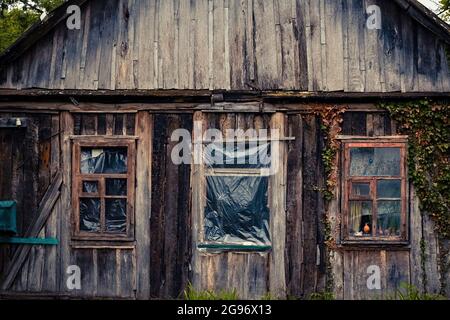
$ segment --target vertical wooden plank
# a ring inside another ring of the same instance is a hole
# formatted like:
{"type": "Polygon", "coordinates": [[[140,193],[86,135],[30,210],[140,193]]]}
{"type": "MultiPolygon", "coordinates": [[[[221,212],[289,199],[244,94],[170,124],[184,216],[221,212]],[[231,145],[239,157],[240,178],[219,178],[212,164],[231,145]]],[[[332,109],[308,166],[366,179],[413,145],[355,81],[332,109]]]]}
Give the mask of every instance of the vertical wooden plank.
{"type": "Polygon", "coordinates": [[[225,43],[225,33],[228,36],[227,26],[228,22],[225,18],[225,2],[229,0],[212,0],[213,20],[213,28],[212,32],[213,40],[213,47],[211,48],[213,56],[213,68],[212,73],[213,89],[226,89],[228,85],[228,81],[229,75],[226,74],[227,67],[227,60],[229,61],[226,50],[228,50],[228,43],[225,43]]]}
{"type": "Polygon", "coordinates": [[[134,288],[135,278],[136,272],[134,263],[135,255],[135,250],[117,250],[118,254],[118,260],[116,262],[120,267],[120,272],[117,272],[118,278],[119,283],[117,283],[117,287],[119,294],[120,298],[134,298],[134,288]]]}
{"type": "Polygon", "coordinates": [[[81,117],[81,135],[96,135],[97,119],[96,115],[92,114],[83,114],[81,117]]]}
{"type": "Polygon", "coordinates": [[[161,294],[166,297],[171,297],[176,296],[179,292],[179,288],[177,288],[176,279],[179,275],[176,272],[178,260],[177,261],[178,231],[178,215],[181,214],[178,207],[179,204],[177,200],[179,187],[178,182],[179,170],[180,166],[173,163],[171,159],[171,154],[173,147],[179,142],[171,142],[169,137],[174,130],[180,128],[180,123],[178,115],[168,117],[167,136],[167,140],[170,141],[166,148],[165,164],[165,173],[164,188],[159,190],[162,193],[164,193],[163,214],[164,227],[162,229],[164,233],[162,241],[165,244],[163,253],[164,269],[164,290],[161,294]]]}
{"type": "Polygon", "coordinates": [[[402,35],[401,35],[403,47],[402,50],[400,70],[401,70],[401,88],[402,92],[409,92],[414,91],[417,87],[418,83],[417,72],[417,65],[418,61],[417,52],[418,48],[416,46],[418,42],[414,40],[417,35],[417,27],[414,21],[409,15],[402,13],[401,15],[402,35]]]}
{"type": "Polygon", "coordinates": [[[61,156],[63,172],[63,184],[61,188],[61,193],[60,198],[61,204],[61,211],[58,212],[58,218],[60,222],[59,247],[58,276],[61,280],[59,284],[59,292],[67,292],[66,281],[66,269],[69,265],[70,253],[70,249],[69,244],[71,232],[71,215],[74,214],[71,207],[71,173],[72,169],[71,154],[71,144],[70,135],[73,134],[73,120],[71,114],[68,112],[62,112],[60,116],[61,139],[61,156]]]}
{"type": "Polygon", "coordinates": [[[342,31],[343,26],[342,7],[343,5],[342,0],[325,0],[325,17],[326,39],[326,57],[327,79],[326,87],[327,91],[344,91],[344,69],[343,71],[344,63],[343,32],[342,31]]]}
{"type": "Polygon", "coordinates": [[[115,73],[115,61],[113,61],[113,52],[117,45],[116,23],[118,22],[117,13],[118,15],[119,0],[106,1],[103,11],[103,22],[100,26],[100,30],[101,38],[98,50],[100,51],[100,57],[98,75],[98,89],[114,89],[116,85],[111,86],[112,73],[115,73]],[[110,67],[114,64],[114,68],[110,67]]]}
{"type": "MultiPolygon", "coordinates": [[[[269,286],[271,294],[275,297],[280,298],[285,298],[286,296],[285,256],[286,226],[286,160],[286,147],[284,142],[272,142],[273,151],[279,149],[278,153],[274,152],[275,160],[272,156],[272,165],[276,170],[270,178],[269,203],[271,210],[270,229],[272,244],[272,251],[270,257],[270,263],[269,286]]],[[[270,126],[271,130],[278,130],[280,137],[284,136],[286,131],[285,116],[283,113],[277,113],[272,116],[270,126]]]]}
{"type": "Polygon", "coordinates": [[[377,136],[381,136],[385,135],[385,131],[384,114],[374,114],[373,117],[373,125],[374,135],[377,136]]]}
{"type": "Polygon", "coordinates": [[[429,50],[434,47],[434,40],[429,31],[419,25],[417,33],[418,39],[418,77],[419,85],[418,90],[422,92],[428,92],[432,91],[435,86],[436,78],[436,64],[435,60],[437,55],[429,54],[429,50]]]}
{"type": "Polygon", "coordinates": [[[287,186],[286,239],[286,267],[287,273],[286,278],[289,297],[290,296],[300,297],[302,293],[302,279],[303,249],[302,236],[303,212],[302,208],[303,176],[302,164],[303,144],[303,123],[301,115],[293,115],[289,117],[289,136],[295,137],[295,140],[289,143],[287,159],[287,172],[289,173],[287,181],[287,186]]]}
{"type": "Polygon", "coordinates": [[[194,58],[195,64],[194,81],[195,89],[209,89],[209,53],[208,30],[208,23],[209,19],[208,6],[209,0],[199,0],[195,2],[195,23],[196,21],[195,30],[195,54],[194,58]]]}
{"type": "Polygon", "coordinates": [[[190,72],[191,64],[190,59],[192,59],[190,50],[191,30],[191,1],[180,1],[179,4],[177,24],[178,32],[178,53],[176,57],[178,66],[178,88],[182,89],[193,88],[190,85],[190,72]]]}
{"type": "Polygon", "coordinates": [[[97,134],[100,135],[105,135],[106,133],[106,114],[98,114],[97,117],[97,134]]]}
{"type": "Polygon", "coordinates": [[[327,70],[322,70],[322,53],[321,32],[320,9],[320,1],[315,0],[309,2],[310,16],[311,47],[311,54],[309,57],[312,61],[313,85],[313,91],[321,91],[323,88],[324,82],[323,84],[324,73],[327,70]]]}
{"type": "Polygon", "coordinates": [[[136,264],[137,288],[136,297],[139,299],[148,299],[150,295],[150,284],[149,273],[153,272],[149,269],[150,263],[148,254],[150,246],[149,223],[150,219],[151,197],[151,177],[153,121],[152,116],[147,112],[142,111],[137,113],[136,126],[136,135],[140,137],[137,143],[136,164],[136,202],[135,206],[136,236],[136,264]]]}
{"type": "Polygon", "coordinates": [[[277,65],[277,55],[279,50],[280,49],[273,44],[276,43],[275,22],[275,18],[273,1],[253,0],[253,6],[255,41],[256,45],[255,50],[257,82],[260,89],[274,89],[278,87],[279,75],[277,65]]]}
{"type": "Polygon", "coordinates": [[[351,135],[364,136],[366,135],[367,131],[366,126],[367,122],[366,118],[367,114],[363,112],[352,112],[351,115],[351,135]]]}
{"type": "Polygon", "coordinates": [[[229,65],[230,69],[231,85],[232,89],[244,88],[247,81],[247,76],[246,74],[247,68],[250,68],[250,61],[247,60],[248,53],[247,40],[246,32],[247,32],[246,24],[247,16],[249,13],[247,9],[247,4],[246,0],[241,1],[229,1],[230,8],[229,9],[229,36],[228,34],[230,51],[229,52],[230,56],[229,65]]]}
{"type": "Polygon", "coordinates": [[[204,187],[203,180],[204,170],[203,165],[196,163],[196,160],[201,159],[202,153],[202,138],[205,118],[202,112],[198,111],[194,113],[193,118],[194,125],[192,137],[194,145],[193,156],[194,164],[191,171],[192,213],[192,283],[195,289],[197,290],[201,289],[201,255],[197,247],[202,239],[202,234],[201,236],[202,229],[201,227],[203,219],[203,208],[202,203],[204,191],[202,188],[204,187]]]}
{"type": "Polygon", "coordinates": [[[438,260],[438,240],[434,230],[435,228],[434,221],[430,218],[429,213],[423,211],[422,220],[422,238],[424,242],[424,255],[425,259],[424,263],[425,273],[427,281],[426,286],[426,291],[429,293],[439,293],[440,289],[439,273],[438,260]]]}
{"type": "Polygon", "coordinates": [[[278,1],[278,11],[281,35],[281,55],[282,69],[278,71],[282,78],[281,88],[288,90],[293,90],[298,88],[298,59],[301,59],[298,55],[298,45],[296,40],[295,27],[295,21],[293,12],[296,12],[296,5],[295,1],[278,1]]]}
{"type": "Polygon", "coordinates": [[[134,135],[135,133],[135,122],[136,118],[135,114],[127,114],[126,123],[126,134],[129,135],[134,135]]]}
{"type": "Polygon", "coordinates": [[[396,292],[397,290],[401,289],[402,285],[411,283],[410,276],[409,251],[387,251],[387,267],[386,271],[387,287],[383,288],[387,294],[391,294],[396,292]]]}
{"type": "Polygon", "coordinates": [[[113,134],[116,135],[123,135],[124,127],[124,115],[122,114],[115,114],[114,117],[114,127],[113,134]]]}
{"type": "MultiPolygon", "coordinates": [[[[45,248],[45,262],[43,278],[43,285],[42,289],[45,291],[55,292],[57,289],[57,246],[50,246],[45,248]]],[[[60,128],[59,115],[53,115],[51,121],[52,125],[51,132],[51,162],[50,171],[51,173],[50,177],[52,178],[56,176],[60,169],[60,128]]],[[[60,205],[60,200],[58,200],[49,218],[45,228],[45,237],[58,237],[58,221],[57,216],[60,205]]]]}
{"type": "Polygon", "coordinates": [[[96,276],[97,278],[97,293],[96,293],[98,297],[108,297],[115,296],[116,291],[115,288],[116,283],[115,278],[117,270],[116,267],[116,250],[112,249],[102,249],[97,251],[97,268],[98,268],[96,276]]]}
{"type": "Polygon", "coordinates": [[[401,78],[400,59],[402,44],[402,37],[401,39],[402,31],[402,24],[399,22],[401,18],[398,5],[392,2],[383,3],[384,10],[383,19],[382,39],[383,41],[383,67],[387,92],[392,92],[401,91],[401,78]]]}
{"type": "MultiPolygon", "coordinates": [[[[98,270],[97,263],[97,251],[93,249],[77,249],[72,252],[70,264],[73,265],[79,266],[81,273],[81,291],[75,290],[71,293],[79,296],[90,297],[95,297],[97,294],[98,270]]],[[[103,273],[109,273],[111,272],[103,269],[102,270],[103,273]]],[[[66,285],[64,280],[64,286],[66,285]]]]}
{"type": "Polygon", "coordinates": [[[161,59],[162,73],[160,75],[163,83],[159,83],[160,88],[169,89],[176,88],[178,79],[177,60],[175,54],[175,46],[176,42],[175,35],[175,14],[174,1],[158,1],[159,29],[158,47],[159,49],[159,59],[161,59]]]}
{"type": "Polygon", "coordinates": [[[153,126],[154,130],[152,138],[152,184],[151,186],[152,194],[150,226],[150,263],[152,271],[150,274],[150,293],[152,297],[159,297],[163,295],[164,285],[164,228],[166,223],[171,223],[164,220],[164,204],[166,200],[164,190],[166,186],[166,156],[167,154],[166,149],[168,139],[166,130],[167,126],[167,115],[159,115],[155,114],[153,118],[153,126]]]}
{"type": "Polygon", "coordinates": [[[316,176],[316,172],[318,156],[318,152],[317,148],[318,144],[318,125],[316,116],[308,114],[304,117],[303,124],[303,180],[302,205],[303,227],[302,225],[303,261],[303,294],[307,296],[316,291],[316,274],[317,252],[318,197],[319,195],[313,186],[317,186],[318,177],[316,176]]]}
{"type": "Polygon", "coordinates": [[[363,5],[362,1],[358,0],[349,0],[345,2],[347,4],[348,14],[347,36],[348,44],[348,84],[348,92],[364,92],[364,79],[365,74],[364,65],[364,39],[365,17],[363,5]]]}
{"type": "Polygon", "coordinates": [[[150,0],[148,1],[139,1],[135,2],[135,6],[138,6],[137,11],[138,16],[135,27],[135,32],[139,35],[138,58],[139,60],[138,77],[139,88],[144,89],[150,89],[154,88],[154,43],[155,41],[154,36],[155,32],[153,27],[155,14],[155,6],[156,0],[150,0]]]}
{"type": "Polygon", "coordinates": [[[367,132],[366,135],[369,136],[373,136],[374,134],[374,114],[367,114],[366,119],[366,128],[367,132]]]}
{"type": "Polygon", "coordinates": [[[114,130],[115,126],[115,118],[113,114],[106,114],[106,135],[111,136],[109,135],[113,135],[114,130]]]}
{"type": "MultiPolygon", "coordinates": [[[[382,42],[379,40],[382,36],[382,30],[376,29],[369,29],[365,25],[364,30],[365,63],[366,76],[365,81],[365,90],[369,92],[382,92],[381,82],[385,83],[384,76],[384,70],[382,73],[383,59],[383,51],[382,42]]],[[[382,4],[377,0],[364,0],[364,8],[368,8],[369,6],[376,5],[382,8],[382,4]]],[[[383,22],[384,14],[382,14],[381,18],[383,22]]],[[[389,14],[387,11],[385,14],[389,14]]]]}
{"type": "Polygon", "coordinates": [[[117,35],[117,39],[115,63],[115,75],[116,79],[115,88],[120,89],[125,89],[132,88],[131,84],[133,83],[132,79],[133,71],[132,61],[130,49],[130,9],[128,0],[119,0],[118,12],[115,31],[117,35]]]}

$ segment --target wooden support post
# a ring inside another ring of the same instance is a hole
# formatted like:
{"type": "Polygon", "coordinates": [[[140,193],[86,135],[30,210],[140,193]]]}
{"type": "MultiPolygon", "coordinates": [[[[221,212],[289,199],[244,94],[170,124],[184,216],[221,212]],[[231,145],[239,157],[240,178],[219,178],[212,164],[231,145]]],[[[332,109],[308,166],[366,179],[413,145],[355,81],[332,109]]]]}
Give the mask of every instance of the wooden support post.
{"type": "Polygon", "coordinates": [[[150,293],[150,234],[151,196],[152,147],[153,125],[153,116],[146,111],[142,111],[137,113],[136,126],[136,134],[139,138],[137,142],[136,163],[136,190],[135,219],[136,231],[135,235],[136,239],[136,269],[137,267],[136,278],[137,287],[136,296],[137,299],[150,299],[150,293]]]}
{"type": "MultiPolygon", "coordinates": [[[[286,158],[287,154],[286,149],[285,142],[275,141],[272,146],[272,166],[277,166],[274,173],[270,178],[269,201],[271,210],[270,227],[272,247],[272,251],[270,255],[270,263],[269,286],[271,295],[276,298],[286,298],[285,261],[286,218],[286,158]]],[[[272,116],[270,126],[271,130],[279,130],[280,137],[284,137],[286,129],[286,116],[282,113],[277,113],[272,116]]]]}

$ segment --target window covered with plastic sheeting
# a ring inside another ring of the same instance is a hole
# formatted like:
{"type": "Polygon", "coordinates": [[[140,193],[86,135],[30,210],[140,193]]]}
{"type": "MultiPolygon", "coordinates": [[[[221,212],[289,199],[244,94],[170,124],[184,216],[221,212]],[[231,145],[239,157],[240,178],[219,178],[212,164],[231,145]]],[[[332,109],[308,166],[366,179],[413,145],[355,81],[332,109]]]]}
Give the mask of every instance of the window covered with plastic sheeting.
{"type": "Polygon", "coordinates": [[[134,155],[135,141],[126,139],[109,139],[105,141],[93,142],[88,139],[84,140],[78,139],[74,143],[73,172],[73,206],[75,214],[75,236],[84,239],[122,239],[126,238],[131,239],[133,235],[132,224],[133,219],[134,185],[134,155]]]}
{"type": "Polygon", "coordinates": [[[80,168],[82,174],[95,174],[118,173],[127,173],[127,148],[85,148],[87,147],[81,149],[81,161],[80,168]]]}
{"type": "Polygon", "coordinates": [[[206,194],[204,213],[203,243],[201,247],[227,248],[231,246],[252,247],[270,247],[271,243],[269,230],[270,212],[268,203],[269,173],[271,165],[271,144],[267,141],[235,142],[216,142],[205,145],[203,152],[205,171],[205,180],[206,194]]]}
{"type": "Polygon", "coordinates": [[[253,244],[266,244],[270,243],[269,228],[269,213],[267,192],[268,190],[268,177],[238,176],[209,176],[206,178],[207,192],[207,205],[205,211],[205,240],[228,243],[253,244]]]}
{"type": "Polygon", "coordinates": [[[204,152],[204,159],[206,167],[215,168],[241,168],[241,169],[269,168],[271,164],[270,149],[270,143],[261,141],[254,141],[250,142],[231,143],[229,142],[217,143],[212,143],[206,146],[204,152]]]}
{"type": "Polygon", "coordinates": [[[344,188],[345,192],[344,211],[345,215],[344,238],[348,240],[359,241],[367,240],[392,241],[407,240],[407,213],[406,168],[405,164],[406,152],[406,142],[388,141],[375,141],[357,142],[345,141],[344,146],[345,159],[344,163],[345,169],[344,188]]]}

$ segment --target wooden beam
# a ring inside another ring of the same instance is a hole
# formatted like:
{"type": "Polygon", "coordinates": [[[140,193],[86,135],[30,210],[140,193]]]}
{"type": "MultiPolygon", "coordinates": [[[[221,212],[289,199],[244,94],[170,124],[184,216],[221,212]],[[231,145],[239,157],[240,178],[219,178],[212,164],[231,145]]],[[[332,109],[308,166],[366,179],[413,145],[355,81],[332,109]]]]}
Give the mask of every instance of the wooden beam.
{"type": "Polygon", "coordinates": [[[151,204],[151,187],[152,165],[153,117],[147,112],[143,111],[137,114],[136,125],[136,135],[140,138],[137,140],[136,163],[136,178],[135,223],[136,250],[137,262],[136,266],[137,268],[137,286],[136,299],[149,299],[150,295],[150,277],[149,275],[152,271],[150,267],[150,226],[151,204]]]}
{"type": "MultiPolygon", "coordinates": [[[[42,199],[39,206],[35,220],[31,223],[29,228],[25,234],[25,238],[32,238],[37,237],[44,226],[52,211],[60,195],[60,188],[62,184],[62,176],[60,172],[53,180],[42,199]]],[[[1,287],[2,290],[7,290],[12,284],[23,264],[28,256],[31,246],[25,245],[17,249],[11,261],[3,279],[1,287]]]]}
{"type": "MultiPolygon", "coordinates": [[[[274,173],[270,178],[269,197],[270,217],[270,228],[272,248],[270,255],[269,291],[275,298],[286,299],[285,255],[286,227],[286,185],[287,178],[286,169],[287,155],[285,142],[275,141],[272,145],[272,165],[275,169],[274,173]]],[[[270,129],[279,129],[279,136],[284,136],[286,131],[286,116],[282,113],[277,113],[272,116],[270,124],[270,129]]]]}
{"type": "MultiPolygon", "coordinates": [[[[170,90],[138,90],[134,89],[116,90],[82,90],[66,89],[62,90],[48,89],[0,89],[0,101],[9,102],[20,100],[26,100],[30,109],[30,103],[44,102],[46,101],[56,103],[63,100],[63,106],[71,110],[80,110],[83,102],[93,104],[93,109],[97,108],[94,102],[103,101],[118,104],[122,101],[129,104],[131,101],[150,104],[167,103],[195,103],[210,104],[212,96],[220,92],[224,96],[224,101],[215,105],[219,107],[223,104],[226,108],[226,102],[285,101],[335,101],[339,102],[348,101],[357,101],[365,103],[382,100],[405,100],[431,98],[449,99],[450,92],[345,92],[341,91],[333,92],[320,92],[277,90],[258,91],[252,90],[170,90]],[[77,102],[71,103],[72,98],[77,102]]],[[[211,105],[210,109],[215,109],[211,105]]]]}

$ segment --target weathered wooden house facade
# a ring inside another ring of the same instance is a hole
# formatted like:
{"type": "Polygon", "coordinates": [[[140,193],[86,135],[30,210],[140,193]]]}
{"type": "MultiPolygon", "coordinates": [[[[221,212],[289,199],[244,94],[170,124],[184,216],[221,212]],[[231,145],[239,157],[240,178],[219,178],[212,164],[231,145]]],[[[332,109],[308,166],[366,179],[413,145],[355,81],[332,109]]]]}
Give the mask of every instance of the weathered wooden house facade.
{"type": "Polygon", "coordinates": [[[377,104],[382,101],[412,100],[426,98],[448,101],[450,90],[450,72],[444,49],[450,44],[450,27],[413,0],[70,0],[26,33],[0,60],[0,203],[16,202],[18,238],[57,238],[58,245],[10,243],[3,236],[0,245],[0,296],[149,299],[181,297],[188,282],[198,290],[236,290],[241,298],[279,297],[308,297],[311,293],[326,291],[330,282],[336,297],[343,300],[388,296],[404,281],[433,293],[450,284],[449,274],[439,270],[437,236],[427,215],[422,215],[407,169],[407,138],[398,133],[396,123],[377,104]],[[178,128],[189,134],[190,160],[204,151],[206,129],[216,129],[249,151],[253,136],[240,141],[226,135],[228,129],[278,130],[278,137],[270,136],[263,141],[271,147],[269,167],[241,163],[214,165],[173,161],[173,154],[185,156],[173,134],[178,128]],[[325,146],[322,122],[325,110],[342,110],[343,123],[338,123],[339,166],[333,201],[325,202],[322,192],[327,182],[322,156],[325,146]],[[66,7],[73,5],[81,7],[81,29],[68,29],[67,19],[76,19],[66,7]],[[72,274],[70,266],[80,267],[82,288],[71,288],[66,282],[72,274]],[[366,282],[374,265],[380,272],[380,288],[370,288],[366,282]],[[371,18],[381,22],[381,29],[369,27],[371,18]],[[277,170],[269,172],[276,162],[277,170]]]}

